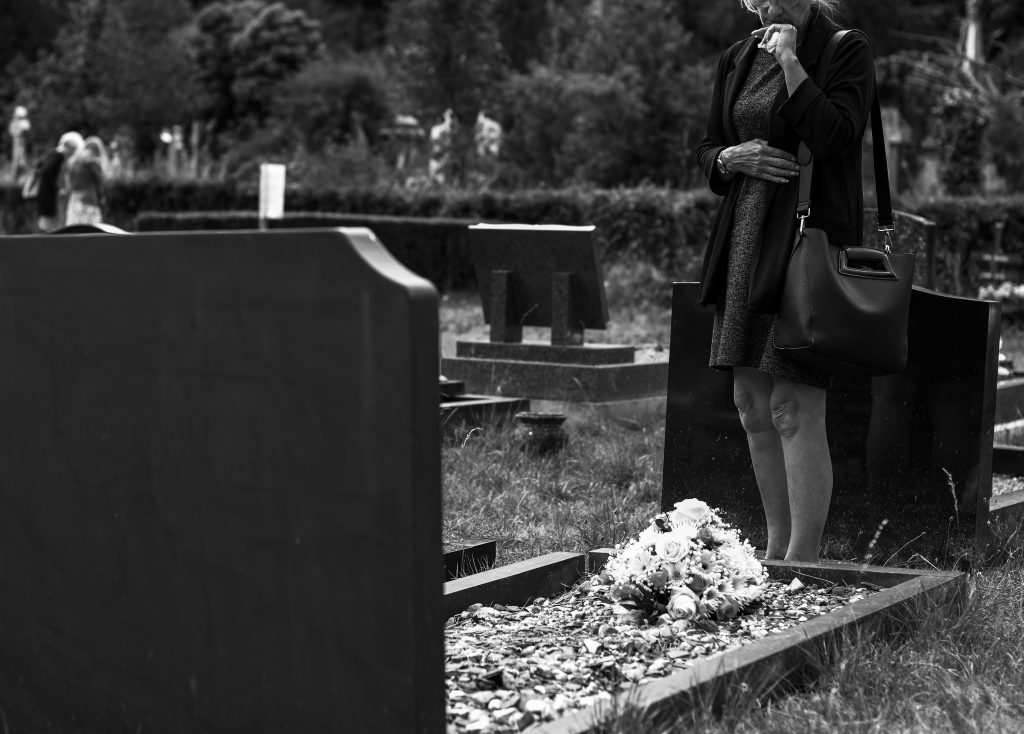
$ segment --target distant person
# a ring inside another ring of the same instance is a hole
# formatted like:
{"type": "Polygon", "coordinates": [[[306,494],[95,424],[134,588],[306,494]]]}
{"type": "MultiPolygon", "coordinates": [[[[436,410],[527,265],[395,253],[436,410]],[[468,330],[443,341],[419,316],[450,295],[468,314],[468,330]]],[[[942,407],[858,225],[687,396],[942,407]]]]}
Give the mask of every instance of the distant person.
{"type": "Polygon", "coordinates": [[[66,203],[66,168],[67,160],[84,145],[84,140],[79,133],[71,131],[62,135],[56,148],[48,152],[38,164],[39,174],[39,187],[36,201],[37,225],[41,232],[50,232],[64,225],[64,211],[66,203]]]}
{"type": "Polygon", "coordinates": [[[103,222],[104,186],[106,167],[106,153],[104,145],[98,137],[93,136],[86,139],[82,147],[68,160],[68,201],[65,225],[82,224],[97,224],[103,222]]]}
{"type": "Polygon", "coordinates": [[[27,138],[31,128],[31,124],[28,118],[28,112],[26,107],[20,105],[15,107],[8,129],[12,142],[11,167],[11,179],[17,181],[28,168],[27,151],[27,138]]]}

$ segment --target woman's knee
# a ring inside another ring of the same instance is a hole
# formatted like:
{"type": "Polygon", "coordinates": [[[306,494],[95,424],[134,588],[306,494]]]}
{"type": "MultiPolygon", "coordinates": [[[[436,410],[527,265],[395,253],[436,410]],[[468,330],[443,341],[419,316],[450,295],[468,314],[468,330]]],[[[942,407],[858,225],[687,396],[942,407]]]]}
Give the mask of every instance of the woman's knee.
{"type": "Polygon", "coordinates": [[[742,426],[749,435],[774,430],[768,403],[768,395],[759,390],[753,385],[738,380],[734,382],[733,396],[735,405],[738,411],[742,426]]]}
{"type": "Polygon", "coordinates": [[[783,437],[793,436],[801,431],[825,426],[825,390],[786,381],[777,381],[772,391],[769,408],[772,423],[776,431],[783,437]]]}

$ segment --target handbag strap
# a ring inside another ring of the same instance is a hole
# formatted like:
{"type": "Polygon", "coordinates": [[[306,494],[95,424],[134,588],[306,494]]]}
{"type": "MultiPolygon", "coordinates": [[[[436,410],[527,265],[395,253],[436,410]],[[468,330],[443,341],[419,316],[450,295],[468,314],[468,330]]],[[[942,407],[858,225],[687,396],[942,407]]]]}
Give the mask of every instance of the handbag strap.
{"type": "MultiPolygon", "coordinates": [[[[884,131],[879,100],[876,92],[873,99],[871,112],[872,132],[872,141],[877,207],[877,222],[879,231],[885,233],[887,241],[885,251],[890,251],[891,234],[895,229],[884,141],[884,131]]],[[[805,218],[810,214],[810,192],[813,173],[813,156],[805,142],[801,140],[798,152],[798,162],[800,166],[797,214],[802,232],[805,218]]],[[[823,88],[828,67],[841,40],[849,31],[840,29],[829,39],[822,54],[822,61],[815,76],[815,81],[818,86],[823,88]]]]}

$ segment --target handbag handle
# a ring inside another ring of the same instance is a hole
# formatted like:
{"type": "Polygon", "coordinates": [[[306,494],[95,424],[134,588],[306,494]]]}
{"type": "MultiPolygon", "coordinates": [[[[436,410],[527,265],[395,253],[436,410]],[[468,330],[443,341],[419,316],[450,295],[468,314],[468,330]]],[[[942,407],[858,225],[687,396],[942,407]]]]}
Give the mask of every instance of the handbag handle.
{"type": "MultiPolygon", "coordinates": [[[[891,233],[895,231],[895,223],[893,215],[884,140],[884,131],[877,89],[873,99],[871,113],[873,158],[877,205],[877,222],[879,232],[884,233],[886,240],[884,251],[888,253],[891,248],[891,233]]],[[[810,191],[813,172],[813,156],[805,142],[800,141],[797,159],[800,166],[797,214],[801,233],[804,228],[805,220],[810,214],[810,191]]],[[[822,61],[815,76],[815,83],[823,88],[828,67],[840,41],[849,31],[840,29],[828,41],[822,55],[822,61]]]]}

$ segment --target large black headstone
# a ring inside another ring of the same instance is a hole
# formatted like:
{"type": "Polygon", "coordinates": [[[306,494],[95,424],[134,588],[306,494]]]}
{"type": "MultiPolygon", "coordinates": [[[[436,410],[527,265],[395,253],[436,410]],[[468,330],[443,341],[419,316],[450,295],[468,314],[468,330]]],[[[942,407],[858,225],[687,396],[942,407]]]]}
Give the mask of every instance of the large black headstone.
{"type": "MultiPolygon", "coordinates": [[[[916,552],[928,557],[944,555],[957,546],[957,536],[971,536],[982,550],[989,544],[988,503],[991,493],[991,463],[1000,313],[998,304],[943,295],[915,287],[911,299],[909,362],[904,374],[870,379],[836,378],[827,395],[827,429],[836,483],[824,541],[825,553],[852,554],[881,562],[897,551],[906,559],[916,552]]],[[[743,431],[732,401],[732,373],[708,368],[713,311],[696,306],[698,283],[676,283],[674,287],[662,506],[667,509],[686,497],[697,497],[723,510],[762,547],[765,541],[763,512],[743,431]]]]}
{"type": "Polygon", "coordinates": [[[10,731],[115,732],[443,732],[444,726],[441,582],[438,571],[441,531],[437,375],[437,298],[433,287],[395,262],[367,229],[0,238],[0,677],[0,702],[10,731]]]}

